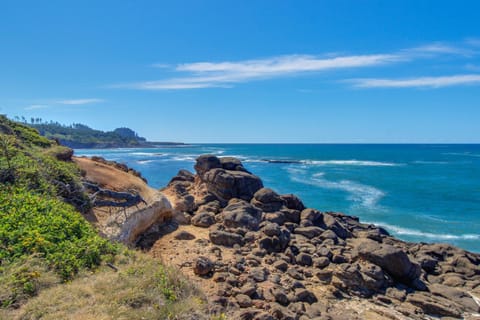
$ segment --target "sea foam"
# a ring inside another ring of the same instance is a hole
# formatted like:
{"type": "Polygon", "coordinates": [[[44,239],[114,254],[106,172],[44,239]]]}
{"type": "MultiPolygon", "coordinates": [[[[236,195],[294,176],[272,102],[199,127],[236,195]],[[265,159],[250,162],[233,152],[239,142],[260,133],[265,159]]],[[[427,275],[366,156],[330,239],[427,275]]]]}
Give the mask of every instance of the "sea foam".
{"type": "Polygon", "coordinates": [[[420,237],[429,239],[434,240],[480,240],[480,234],[462,234],[458,235],[450,234],[440,234],[428,232],[407,228],[397,226],[381,222],[364,222],[362,223],[373,224],[382,227],[396,235],[403,235],[420,237]]]}

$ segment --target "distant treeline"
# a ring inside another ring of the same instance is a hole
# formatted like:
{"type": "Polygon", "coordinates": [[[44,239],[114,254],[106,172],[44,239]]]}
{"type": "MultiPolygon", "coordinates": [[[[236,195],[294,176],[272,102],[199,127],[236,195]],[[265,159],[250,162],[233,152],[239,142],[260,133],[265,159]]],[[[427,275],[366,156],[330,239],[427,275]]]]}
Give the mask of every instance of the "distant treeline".
{"type": "Polygon", "coordinates": [[[105,132],[100,130],[93,129],[84,124],[78,123],[74,123],[70,125],[64,125],[60,123],[52,121],[44,121],[40,118],[30,118],[29,122],[25,117],[14,117],[16,121],[22,122],[38,130],[40,134],[50,139],[54,139],[58,141],[63,145],[73,148],[110,148],[133,147],[145,147],[152,146],[152,143],[148,142],[144,137],[140,137],[136,132],[129,128],[123,127],[110,131],[105,132]]]}

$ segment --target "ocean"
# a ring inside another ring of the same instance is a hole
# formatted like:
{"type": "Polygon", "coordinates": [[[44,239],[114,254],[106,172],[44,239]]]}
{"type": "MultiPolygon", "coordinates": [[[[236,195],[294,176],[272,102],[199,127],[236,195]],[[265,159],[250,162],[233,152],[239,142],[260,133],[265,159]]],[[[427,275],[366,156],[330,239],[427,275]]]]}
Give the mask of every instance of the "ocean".
{"type": "Polygon", "coordinates": [[[299,196],[307,206],[326,211],[335,211],[359,217],[362,222],[376,224],[383,227],[393,235],[406,241],[425,242],[442,242],[449,243],[474,252],[480,252],[480,145],[376,144],[197,144],[175,147],[165,147],[149,149],[77,149],[74,154],[89,156],[98,155],[110,160],[122,162],[142,172],[152,187],[161,188],[181,169],[193,170],[195,158],[201,154],[209,153],[219,156],[232,156],[240,158],[248,170],[262,178],[264,185],[280,193],[293,193],[299,196]]]}

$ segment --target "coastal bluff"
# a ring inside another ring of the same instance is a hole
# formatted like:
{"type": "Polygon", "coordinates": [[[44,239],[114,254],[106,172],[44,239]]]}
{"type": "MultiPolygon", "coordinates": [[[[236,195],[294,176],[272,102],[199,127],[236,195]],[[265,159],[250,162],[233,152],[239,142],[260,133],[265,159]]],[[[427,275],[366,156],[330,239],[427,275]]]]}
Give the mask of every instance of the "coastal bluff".
{"type": "Polygon", "coordinates": [[[178,269],[205,293],[210,314],[226,314],[228,318],[245,320],[288,319],[480,319],[480,255],[446,244],[411,243],[398,240],[381,227],[363,223],[356,217],[334,212],[325,212],[305,206],[301,199],[292,194],[281,195],[265,187],[261,178],[248,171],[237,158],[202,155],[195,160],[194,173],[181,169],[162,190],[151,189],[141,174],[123,165],[100,158],[73,157],[73,161],[83,170],[83,183],[90,196],[93,206],[87,217],[108,238],[141,248],[149,254],[178,269]]]}
{"type": "Polygon", "coordinates": [[[261,179],[248,171],[238,159],[229,157],[219,158],[213,155],[202,155],[195,161],[195,174],[182,169],[161,191],[173,206],[175,220],[180,226],[172,233],[155,236],[155,228],[147,231],[150,253],[179,268],[202,287],[214,312],[225,312],[235,319],[404,319],[453,318],[478,319],[480,310],[480,255],[446,244],[408,243],[391,236],[387,231],[374,225],[361,223],[358,218],[339,213],[325,212],[305,207],[301,200],[293,194],[280,195],[264,186],[261,179]]]}

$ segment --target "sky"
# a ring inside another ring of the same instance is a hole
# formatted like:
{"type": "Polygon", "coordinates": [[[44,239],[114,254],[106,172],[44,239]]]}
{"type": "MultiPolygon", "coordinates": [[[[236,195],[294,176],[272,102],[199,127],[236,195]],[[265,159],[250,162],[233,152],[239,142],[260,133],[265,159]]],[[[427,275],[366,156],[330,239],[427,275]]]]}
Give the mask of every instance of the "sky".
{"type": "Polygon", "coordinates": [[[39,118],[68,124],[80,122],[104,131],[127,125],[151,141],[177,141],[194,143],[480,143],[480,1],[367,1],[280,1],[276,0],[208,1],[87,1],[41,1],[3,0],[0,5],[0,114],[39,118]]]}

